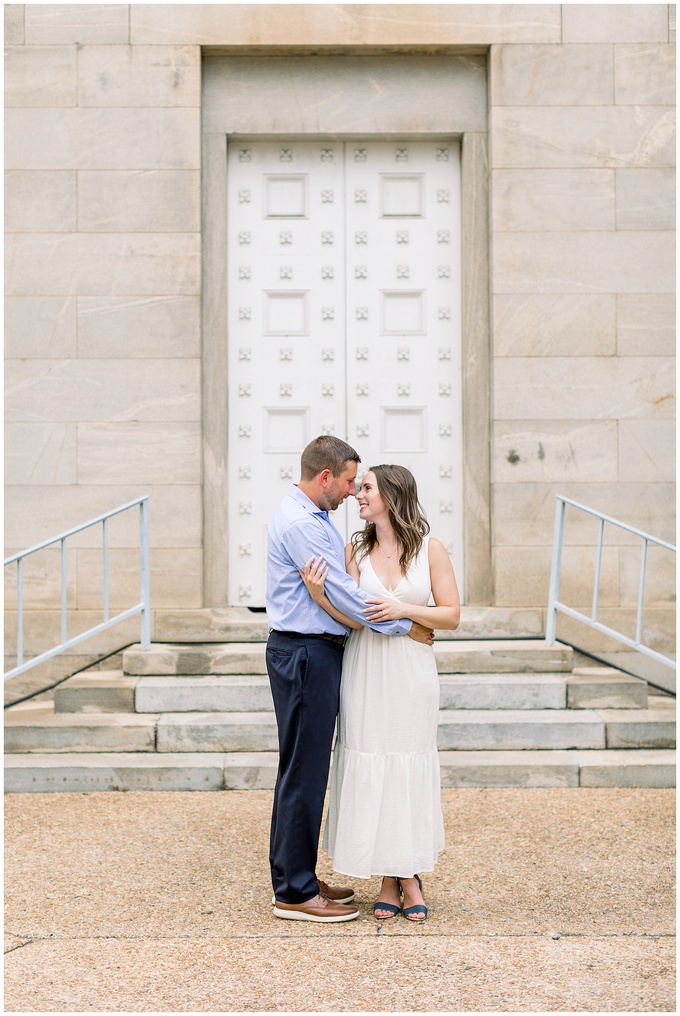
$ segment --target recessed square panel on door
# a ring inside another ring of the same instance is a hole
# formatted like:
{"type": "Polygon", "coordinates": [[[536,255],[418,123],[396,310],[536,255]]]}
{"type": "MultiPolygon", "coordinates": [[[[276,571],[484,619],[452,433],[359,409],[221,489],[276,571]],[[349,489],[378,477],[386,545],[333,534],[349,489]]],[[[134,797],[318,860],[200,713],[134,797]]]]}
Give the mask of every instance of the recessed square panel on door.
{"type": "Polygon", "coordinates": [[[463,589],[463,468],[461,363],[460,152],[456,142],[396,140],[348,142],[346,147],[347,203],[348,440],[355,443],[365,463],[396,462],[411,468],[434,534],[446,545],[463,589]]]}
{"type": "Polygon", "coordinates": [[[260,536],[276,506],[299,475],[300,453],[307,442],[321,431],[345,436],[344,233],[344,169],[342,144],[336,142],[258,141],[248,139],[228,143],[228,323],[228,411],[229,539],[229,603],[234,605],[263,606],[265,549],[260,536]]]}

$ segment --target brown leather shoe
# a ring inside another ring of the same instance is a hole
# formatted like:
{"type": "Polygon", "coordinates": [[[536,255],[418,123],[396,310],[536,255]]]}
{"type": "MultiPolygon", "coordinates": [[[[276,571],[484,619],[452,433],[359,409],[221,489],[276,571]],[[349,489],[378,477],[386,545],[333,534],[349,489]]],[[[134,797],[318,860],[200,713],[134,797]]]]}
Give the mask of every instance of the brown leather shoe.
{"type": "Polygon", "coordinates": [[[293,920],[299,920],[323,923],[329,923],[349,921],[359,916],[359,908],[337,903],[320,894],[300,904],[287,904],[277,900],[273,909],[273,913],[276,917],[293,920]]]}
{"type": "MultiPolygon", "coordinates": [[[[350,887],[332,887],[321,880],[317,880],[319,888],[319,893],[336,903],[348,903],[354,899],[355,893],[350,887]]],[[[276,904],[276,896],[272,895],[271,903],[276,904]]]]}
{"type": "Polygon", "coordinates": [[[317,879],[320,894],[337,903],[347,904],[354,899],[355,893],[350,887],[333,887],[322,881],[317,879]]]}

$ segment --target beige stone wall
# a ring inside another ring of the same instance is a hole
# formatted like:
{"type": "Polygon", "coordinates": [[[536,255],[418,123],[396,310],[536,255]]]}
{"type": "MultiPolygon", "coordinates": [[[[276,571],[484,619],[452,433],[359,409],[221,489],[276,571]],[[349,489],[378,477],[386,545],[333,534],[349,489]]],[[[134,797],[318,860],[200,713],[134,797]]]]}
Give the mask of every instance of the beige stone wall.
{"type": "MultiPolygon", "coordinates": [[[[562,493],[673,542],[674,414],[673,358],[674,354],[674,50],[660,6],[620,5],[563,5],[561,44],[517,44],[492,47],[490,75],[490,136],[492,249],[494,558],[497,602],[509,605],[540,601],[546,595],[555,493],[562,493]]],[[[602,606],[633,606],[637,599],[639,552],[613,533],[608,534],[602,576],[602,606]]],[[[565,592],[582,604],[591,601],[595,525],[568,516],[565,592]]],[[[669,560],[655,560],[647,594],[650,602],[668,602],[674,592],[669,560]]]]}
{"type": "MultiPolygon", "coordinates": [[[[152,494],[152,596],[157,610],[202,607],[201,322],[200,124],[201,110],[201,48],[234,53],[376,52],[409,50],[489,53],[490,251],[492,334],[492,545],[497,605],[544,606],[555,491],[565,493],[662,536],[673,538],[673,204],[674,8],[662,4],[242,5],[11,4],[5,6],[6,163],[7,550],[19,549],[142,493],[152,494]]],[[[611,607],[630,603],[629,580],[635,569],[632,549],[613,541],[605,559],[603,597],[611,607]]],[[[132,528],[112,532],[112,563],[122,566],[112,592],[112,606],[124,601],[136,584],[132,528]]],[[[573,555],[574,595],[589,597],[591,530],[574,525],[567,536],[573,555]]],[[[95,547],[82,543],[72,565],[82,578],[71,609],[86,611],[95,607],[95,547]]],[[[46,557],[31,588],[36,608],[57,589],[55,568],[46,557]]],[[[667,601],[672,584],[664,569],[653,596],[667,601]]],[[[40,633],[46,614],[28,620],[40,633]]]]}

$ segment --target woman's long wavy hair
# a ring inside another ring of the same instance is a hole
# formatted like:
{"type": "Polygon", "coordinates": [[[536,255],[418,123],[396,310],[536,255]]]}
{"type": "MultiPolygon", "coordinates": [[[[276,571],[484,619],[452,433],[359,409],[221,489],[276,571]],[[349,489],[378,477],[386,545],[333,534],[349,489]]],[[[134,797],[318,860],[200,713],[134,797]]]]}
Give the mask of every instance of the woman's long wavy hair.
{"type": "MultiPolygon", "coordinates": [[[[374,474],[379,492],[386,508],[401,551],[399,561],[402,574],[406,574],[409,565],[421,548],[424,536],[431,530],[418,499],[416,481],[411,472],[401,465],[383,464],[370,467],[370,471],[374,474]]],[[[370,554],[378,542],[375,523],[368,521],[364,529],[352,535],[353,554],[359,560],[370,554]]]]}

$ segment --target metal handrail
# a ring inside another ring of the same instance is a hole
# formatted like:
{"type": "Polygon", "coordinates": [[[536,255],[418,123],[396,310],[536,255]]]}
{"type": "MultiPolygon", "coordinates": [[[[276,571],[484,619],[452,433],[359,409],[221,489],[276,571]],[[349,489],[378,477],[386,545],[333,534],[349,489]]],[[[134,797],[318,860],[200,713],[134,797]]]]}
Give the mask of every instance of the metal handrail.
{"type": "Polygon", "coordinates": [[[143,649],[150,649],[150,586],[148,504],[149,496],[145,495],[123,505],[5,559],[4,566],[17,563],[17,665],[3,675],[6,681],[57,655],[67,649],[137,614],[141,614],[141,634],[140,641],[143,649]],[[61,562],[61,643],[25,662],[23,656],[23,561],[26,557],[54,544],[60,544],[61,562]],[[73,535],[98,524],[102,524],[103,590],[103,621],[84,632],[69,639],[67,632],[66,539],[73,535]],[[140,602],[113,617],[109,614],[109,600],[108,519],[137,506],[140,510],[140,602]]]}
{"type": "Polygon", "coordinates": [[[651,543],[676,553],[676,546],[562,495],[556,495],[554,534],[546,628],[546,644],[553,645],[556,638],[557,613],[560,612],[574,619],[675,670],[677,661],[642,643],[642,621],[644,605],[644,592],[647,563],[647,547],[651,543]],[[634,640],[597,620],[604,528],[606,522],[642,538],[642,545],[635,636],[634,640]],[[590,617],[560,602],[559,593],[565,514],[567,504],[599,519],[596,567],[590,617]]]}

